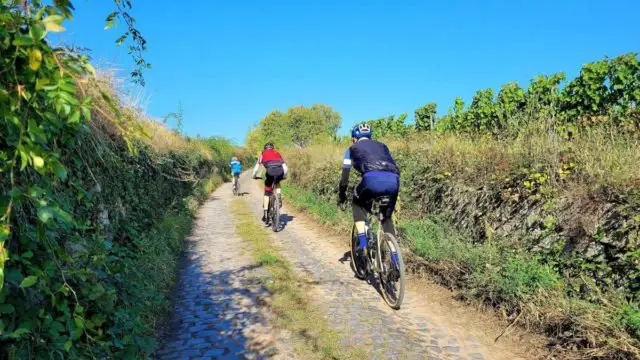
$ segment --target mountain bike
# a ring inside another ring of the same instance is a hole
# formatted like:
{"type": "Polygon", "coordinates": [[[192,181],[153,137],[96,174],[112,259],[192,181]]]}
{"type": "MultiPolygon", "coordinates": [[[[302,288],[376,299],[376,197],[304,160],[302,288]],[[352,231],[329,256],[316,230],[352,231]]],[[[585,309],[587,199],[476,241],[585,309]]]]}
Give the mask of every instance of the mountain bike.
{"type": "Polygon", "coordinates": [[[267,225],[270,225],[273,231],[275,232],[279,231],[280,225],[280,206],[281,202],[280,198],[280,194],[277,194],[275,190],[280,185],[277,185],[269,199],[269,203],[267,221],[267,225]]]}
{"type": "Polygon", "coordinates": [[[240,189],[239,181],[239,177],[238,175],[234,175],[234,182],[232,186],[233,188],[233,194],[234,196],[238,196],[240,192],[239,187],[240,189]]]}
{"type": "Polygon", "coordinates": [[[378,278],[381,292],[386,303],[393,309],[399,309],[403,301],[405,285],[405,274],[404,263],[400,252],[400,248],[394,235],[384,231],[381,224],[382,216],[380,209],[386,207],[390,200],[387,196],[375,198],[373,203],[371,213],[367,215],[365,222],[365,228],[368,244],[363,255],[358,255],[359,243],[355,226],[352,231],[351,254],[351,264],[357,278],[365,280],[371,275],[378,278]],[[375,228],[374,233],[370,230],[375,228]]]}

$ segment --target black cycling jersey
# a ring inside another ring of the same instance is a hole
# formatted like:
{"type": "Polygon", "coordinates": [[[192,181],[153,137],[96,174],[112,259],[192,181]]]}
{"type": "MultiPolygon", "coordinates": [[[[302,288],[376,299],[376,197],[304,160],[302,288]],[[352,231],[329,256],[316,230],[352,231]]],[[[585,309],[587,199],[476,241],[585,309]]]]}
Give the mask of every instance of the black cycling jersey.
{"type": "Polygon", "coordinates": [[[399,169],[391,155],[388,147],[384,144],[374,140],[366,140],[359,141],[354,144],[346,151],[343,163],[343,168],[348,169],[352,167],[362,174],[373,171],[378,172],[388,172],[398,174],[400,173],[399,169]]]}

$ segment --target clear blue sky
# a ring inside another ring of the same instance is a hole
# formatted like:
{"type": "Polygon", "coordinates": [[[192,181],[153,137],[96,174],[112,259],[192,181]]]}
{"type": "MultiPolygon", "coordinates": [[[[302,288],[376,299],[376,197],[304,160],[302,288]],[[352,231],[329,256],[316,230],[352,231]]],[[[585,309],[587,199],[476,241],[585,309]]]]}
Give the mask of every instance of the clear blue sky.
{"type": "MultiPolygon", "coordinates": [[[[185,114],[184,130],[191,135],[223,135],[242,143],[247,129],[270,111],[319,102],[330,105],[342,114],[344,126],[357,121],[406,112],[411,116],[415,108],[433,100],[439,105],[439,113],[445,113],[457,95],[469,101],[478,88],[498,87],[507,81],[517,81],[525,87],[534,75],[564,71],[573,77],[583,63],[640,49],[640,0],[610,0],[467,1],[325,0],[285,1],[133,0],[133,14],[150,47],[146,56],[154,69],[146,73],[147,85],[144,92],[148,99],[147,111],[158,118],[177,109],[179,101],[183,103],[185,114]]],[[[104,19],[111,9],[112,0],[75,0],[77,12],[62,40],[92,49],[94,62],[116,64],[125,70],[132,68],[126,49],[116,47],[114,42],[123,28],[104,31],[104,19]]]]}

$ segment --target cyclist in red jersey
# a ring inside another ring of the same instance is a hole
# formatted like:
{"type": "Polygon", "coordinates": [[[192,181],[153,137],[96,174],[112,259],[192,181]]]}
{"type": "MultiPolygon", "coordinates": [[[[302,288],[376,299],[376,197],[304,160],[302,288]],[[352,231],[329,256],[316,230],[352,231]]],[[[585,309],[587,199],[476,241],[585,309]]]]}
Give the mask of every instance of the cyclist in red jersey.
{"type": "MultiPolygon", "coordinates": [[[[277,196],[280,197],[281,193],[279,185],[280,181],[287,177],[286,176],[288,171],[286,163],[280,153],[276,151],[272,143],[268,143],[264,145],[264,150],[260,155],[254,168],[253,177],[255,178],[260,167],[261,164],[266,168],[265,187],[263,202],[263,209],[264,213],[262,218],[263,222],[267,222],[267,216],[269,205],[269,199],[275,189],[277,196]]],[[[279,204],[283,204],[281,200],[279,204]]]]}

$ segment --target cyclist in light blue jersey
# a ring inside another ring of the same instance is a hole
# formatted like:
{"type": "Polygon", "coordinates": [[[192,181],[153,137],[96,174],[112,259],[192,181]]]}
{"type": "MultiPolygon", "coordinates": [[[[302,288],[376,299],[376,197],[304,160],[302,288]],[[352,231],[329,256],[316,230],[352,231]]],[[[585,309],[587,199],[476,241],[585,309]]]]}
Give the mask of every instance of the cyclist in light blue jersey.
{"type": "Polygon", "coordinates": [[[242,169],[242,164],[238,159],[238,158],[234,156],[231,160],[230,164],[232,180],[232,185],[235,187],[237,183],[240,173],[241,175],[242,169]]]}

